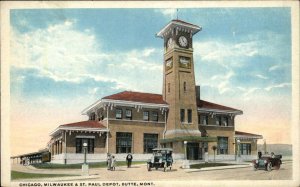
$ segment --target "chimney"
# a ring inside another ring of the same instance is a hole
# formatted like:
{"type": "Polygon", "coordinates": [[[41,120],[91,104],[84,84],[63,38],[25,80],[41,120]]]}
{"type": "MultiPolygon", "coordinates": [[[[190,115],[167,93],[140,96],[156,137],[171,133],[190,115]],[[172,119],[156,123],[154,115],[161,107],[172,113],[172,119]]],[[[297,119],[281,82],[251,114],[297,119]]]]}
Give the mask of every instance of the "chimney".
{"type": "Polygon", "coordinates": [[[195,86],[196,92],[196,100],[200,100],[200,86],[198,85],[195,86]]]}

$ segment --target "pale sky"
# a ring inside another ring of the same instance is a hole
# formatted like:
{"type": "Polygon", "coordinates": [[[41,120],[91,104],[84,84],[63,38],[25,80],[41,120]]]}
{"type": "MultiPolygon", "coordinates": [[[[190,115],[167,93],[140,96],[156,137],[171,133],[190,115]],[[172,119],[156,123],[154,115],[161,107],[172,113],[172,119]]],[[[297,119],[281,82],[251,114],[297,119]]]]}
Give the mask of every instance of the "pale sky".
{"type": "MultiPolygon", "coordinates": [[[[10,68],[11,90],[11,147],[12,155],[33,152],[45,147],[50,138],[48,134],[60,125],[88,119],[80,114],[83,109],[102,97],[126,90],[156,93],[162,93],[163,41],[154,35],[171,20],[176,18],[176,9],[18,9],[10,11],[11,41],[11,64],[10,68]]],[[[236,130],[263,135],[268,143],[290,143],[291,113],[291,17],[289,8],[199,8],[195,9],[178,9],[178,15],[179,19],[201,26],[203,30],[194,36],[194,53],[196,84],[201,85],[201,99],[235,108],[242,110],[244,114],[236,117],[236,130]]]]}

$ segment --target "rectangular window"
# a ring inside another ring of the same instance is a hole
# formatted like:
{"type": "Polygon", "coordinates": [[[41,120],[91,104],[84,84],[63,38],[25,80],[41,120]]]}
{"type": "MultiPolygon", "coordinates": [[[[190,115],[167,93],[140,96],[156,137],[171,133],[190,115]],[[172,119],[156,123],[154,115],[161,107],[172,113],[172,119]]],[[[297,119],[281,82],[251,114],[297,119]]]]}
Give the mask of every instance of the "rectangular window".
{"type": "Polygon", "coordinates": [[[170,93],[170,83],[168,83],[168,87],[167,90],[168,88],[168,93],[170,93]]]}
{"type": "Polygon", "coordinates": [[[150,153],[154,152],[151,150],[155,148],[158,146],[158,134],[146,134],[145,132],[144,137],[144,153],[150,153]]]}
{"type": "Polygon", "coordinates": [[[127,119],[133,120],[132,119],[132,111],[128,109],[126,109],[126,116],[125,114],[126,118],[127,119]]]}
{"type": "Polygon", "coordinates": [[[180,118],[181,122],[184,122],[185,120],[185,109],[180,109],[180,118]]]}
{"type": "Polygon", "coordinates": [[[249,143],[241,143],[240,146],[241,154],[244,155],[251,155],[251,144],[249,143]]]}
{"type": "Polygon", "coordinates": [[[208,125],[208,115],[200,115],[200,124],[204,125],[208,125]]]}
{"type": "Polygon", "coordinates": [[[94,114],[96,113],[91,113],[90,116],[90,120],[95,120],[96,115],[94,114]]]}
{"type": "Polygon", "coordinates": [[[152,121],[158,121],[158,112],[154,111],[152,113],[152,121]]]}
{"type": "Polygon", "coordinates": [[[132,133],[124,132],[117,132],[116,135],[116,153],[131,153],[132,145],[132,133]]]}
{"type": "Polygon", "coordinates": [[[94,139],[88,139],[88,153],[94,153],[94,139]]]}
{"type": "Polygon", "coordinates": [[[220,120],[222,119],[221,116],[216,116],[216,125],[221,126],[222,121],[220,120]]]}
{"type": "Polygon", "coordinates": [[[217,149],[218,147],[217,151],[217,154],[228,154],[228,137],[218,137],[218,144],[217,149]]]}
{"type": "Polygon", "coordinates": [[[144,111],[143,114],[143,120],[145,121],[149,121],[149,112],[148,111],[144,111]]]}
{"type": "Polygon", "coordinates": [[[228,118],[229,117],[225,116],[224,115],[222,125],[224,126],[228,126],[228,118]]]}
{"type": "Polygon", "coordinates": [[[83,153],[82,146],[82,139],[77,139],[76,137],[76,153],[83,153]]]}
{"type": "Polygon", "coordinates": [[[187,91],[186,82],[184,82],[183,85],[184,92],[186,92],[187,91]]]}
{"type": "Polygon", "coordinates": [[[116,119],[122,119],[122,109],[116,109],[116,119]]]}
{"type": "Polygon", "coordinates": [[[190,109],[187,110],[188,114],[188,123],[192,123],[192,110],[190,109]]]}
{"type": "Polygon", "coordinates": [[[94,139],[90,138],[76,138],[76,153],[84,153],[84,149],[83,144],[86,143],[87,143],[87,153],[94,153],[94,139]]]}

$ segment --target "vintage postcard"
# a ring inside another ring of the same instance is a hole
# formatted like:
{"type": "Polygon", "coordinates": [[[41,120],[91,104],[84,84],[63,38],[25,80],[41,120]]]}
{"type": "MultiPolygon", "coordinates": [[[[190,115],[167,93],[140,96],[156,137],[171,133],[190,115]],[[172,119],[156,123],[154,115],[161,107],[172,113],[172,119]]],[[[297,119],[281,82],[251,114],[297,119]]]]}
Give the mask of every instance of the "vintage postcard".
{"type": "Polygon", "coordinates": [[[299,1],[251,2],[229,2],[225,1],[213,2],[152,2],[148,1],[96,2],[14,2],[1,2],[1,186],[216,186],[224,185],[237,186],[272,186],[299,186],[299,180],[299,1]]]}

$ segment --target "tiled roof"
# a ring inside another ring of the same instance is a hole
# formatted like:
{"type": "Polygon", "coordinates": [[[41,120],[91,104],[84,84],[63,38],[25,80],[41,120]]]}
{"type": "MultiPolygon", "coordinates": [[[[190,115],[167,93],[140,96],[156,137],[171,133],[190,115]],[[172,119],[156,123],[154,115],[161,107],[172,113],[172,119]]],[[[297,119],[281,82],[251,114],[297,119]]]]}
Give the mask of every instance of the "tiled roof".
{"type": "Polygon", "coordinates": [[[197,106],[200,108],[212,109],[219,110],[226,110],[241,111],[230,107],[229,107],[217,104],[202,100],[197,100],[197,106]]]}
{"type": "MultiPolygon", "coordinates": [[[[120,100],[125,101],[139,102],[144,103],[163,104],[168,104],[168,103],[164,101],[162,95],[160,94],[147,93],[137,92],[128,91],[124,91],[122,92],[104,97],[102,99],[120,100]]],[[[210,109],[219,110],[223,110],[240,111],[240,110],[217,104],[202,100],[197,100],[197,106],[200,108],[210,109]]]]}
{"type": "Polygon", "coordinates": [[[87,128],[99,128],[101,129],[106,128],[103,124],[98,121],[88,120],[89,121],[84,121],[67,124],[61,125],[58,127],[72,127],[87,128]]]}
{"type": "Polygon", "coordinates": [[[148,93],[135,92],[129,91],[124,91],[122,92],[108,96],[107,96],[101,99],[107,99],[118,100],[129,101],[146,103],[161,104],[166,104],[168,103],[164,101],[162,95],[158,94],[148,93]]]}
{"type": "Polygon", "coordinates": [[[238,131],[235,131],[235,135],[244,136],[263,136],[261,135],[255,134],[238,131]]]}

